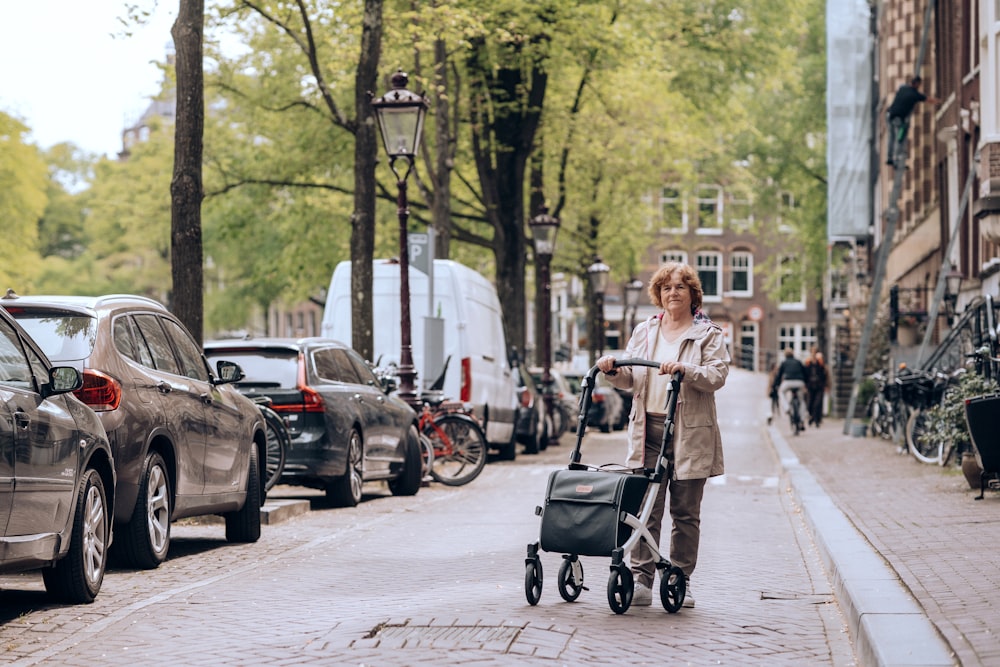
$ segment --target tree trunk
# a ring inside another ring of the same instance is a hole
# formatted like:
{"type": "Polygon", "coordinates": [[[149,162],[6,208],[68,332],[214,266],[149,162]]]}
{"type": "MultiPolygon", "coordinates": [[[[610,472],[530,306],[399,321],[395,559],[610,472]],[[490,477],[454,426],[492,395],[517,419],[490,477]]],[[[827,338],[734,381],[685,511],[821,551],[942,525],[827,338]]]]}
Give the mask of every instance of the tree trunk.
{"type": "Polygon", "coordinates": [[[171,187],[171,259],[173,291],[171,309],[200,344],[203,339],[203,285],[201,207],[203,197],[202,166],[204,119],[203,44],[204,0],[180,0],[179,12],[171,31],[176,51],[177,98],[174,149],[175,156],[171,187]]]}
{"type": "Polygon", "coordinates": [[[374,254],[375,224],[375,170],[381,149],[378,139],[377,122],[371,104],[371,96],[381,94],[376,90],[383,29],[382,0],[365,0],[365,5],[360,57],[356,73],[355,94],[355,113],[357,120],[357,129],[355,137],[355,186],[350,247],[352,268],[351,276],[352,304],[352,347],[366,359],[373,360],[374,344],[373,336],[372,261],[374,254]]]}

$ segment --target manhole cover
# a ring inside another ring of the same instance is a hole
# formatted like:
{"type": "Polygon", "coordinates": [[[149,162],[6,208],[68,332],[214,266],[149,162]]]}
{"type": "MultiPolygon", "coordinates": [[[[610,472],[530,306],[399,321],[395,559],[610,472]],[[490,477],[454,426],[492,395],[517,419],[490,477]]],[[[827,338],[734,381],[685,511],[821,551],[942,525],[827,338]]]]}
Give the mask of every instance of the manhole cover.
{"type": "Polygon", "coordinates": [[[484,649],[506,651],[522,631],[520,627],[504,626],[467,626],[453,625],[445,626],[423,625],[398,625],[386,624],[375,627],[366,638],[376,640],[379,647],[412,648],[447,648],[484,649]]]}

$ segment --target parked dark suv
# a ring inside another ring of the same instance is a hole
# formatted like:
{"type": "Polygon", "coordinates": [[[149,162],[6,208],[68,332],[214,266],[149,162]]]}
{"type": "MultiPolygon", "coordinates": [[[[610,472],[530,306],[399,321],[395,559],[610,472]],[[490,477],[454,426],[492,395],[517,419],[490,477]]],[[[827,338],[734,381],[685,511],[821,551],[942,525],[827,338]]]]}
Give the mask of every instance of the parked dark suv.
{"type": "Polygon", "coordinates": [[[361,500],[363,482],[385,480],[393,495],[415,495],[421,486],[423,473],[416,413],[409,405],[388,391],[359,354],[342,342],[321,338],[263,338],[255,339],[210,341],[205,343],[205,353],[210,360],[238,362],[246,375],[234,386],[249,396],[266,396],[271,399],[270,406],[287,421],[290,443],[279,483],[299,485],[324,490],[330,502],[338,506],[355,506],[361,500]]]}
{"type": "Polygon", "coordinates": [[[0,422],[0,572],[7,573],[41,569],[46,590],[59,601],[88,603],[94,600],[102,586],[111,536],[111,508],[114,502],[114,464],[105,431],[96,415],[69,393],[83,385],[78,370],[66,366],[54,367],[7,313],[0,307],[0,422]]]}
{"type": "Polygon", "coordinates": [[[0,301],[55,363],[74,365],[83,375],[83,386],[75,395],[97,412],[107,432],[114,456],[117,473],[114,553],[122,564],[139,568],[154,568],[168,556],[171,521],[184,517],[219,513],[226,518],[226,539],[236,542],[253,542],[259,538],[266,439],[261,413],[252,402],[228,385],[242,374],[237,364],[219,363],[216,375],[211,371],[200,347],[176,318],[154,300],[128,294],[93,297],[47,296],[4,298],[0,301]]]}

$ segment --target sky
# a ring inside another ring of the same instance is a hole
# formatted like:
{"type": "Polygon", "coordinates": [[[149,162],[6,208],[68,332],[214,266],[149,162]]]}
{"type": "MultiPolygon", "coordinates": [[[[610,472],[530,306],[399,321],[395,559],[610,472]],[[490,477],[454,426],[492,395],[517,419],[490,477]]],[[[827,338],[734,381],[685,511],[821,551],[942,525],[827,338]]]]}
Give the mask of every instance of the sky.
{"type": "Polygon", "coordinates": [[[163,62],[172,42],[170,30],[177,13],[178,0],[127,0],[152,11],[150,24],[132,29],[132,36],[126,36],[118,17],[126,17],[126,0],[0,0],[0,110],[21,120],[32,131],[27,140],[45,149],[62,142],[71,142],[91,153],[113,157],[120,151],[122,130],[138,119],[160,87],[163,76],[154,63],[163,62]]]}

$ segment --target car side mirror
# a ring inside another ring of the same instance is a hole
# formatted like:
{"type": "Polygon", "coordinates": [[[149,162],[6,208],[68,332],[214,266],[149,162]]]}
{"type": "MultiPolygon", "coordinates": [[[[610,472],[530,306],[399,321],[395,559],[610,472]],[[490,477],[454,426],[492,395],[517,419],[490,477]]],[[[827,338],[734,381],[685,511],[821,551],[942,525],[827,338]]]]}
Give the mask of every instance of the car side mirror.
{"type": "Polygon", "coordinates": [[[77,390],[83,386],[83,380],[81,374],[76,368],[68,366],[52,367],[49,371],[49,380],[47,385],[43,390],[43,395],[47,397],[49,396],[67,393],[77,390]]]}
{"type": "Polygon", "coordinates": [[[217,370],[214,384],[224,384],[237,382],[245,378],[245,374],[238,363],[226,360],[218,360],[216,366],[217,370]]]}

